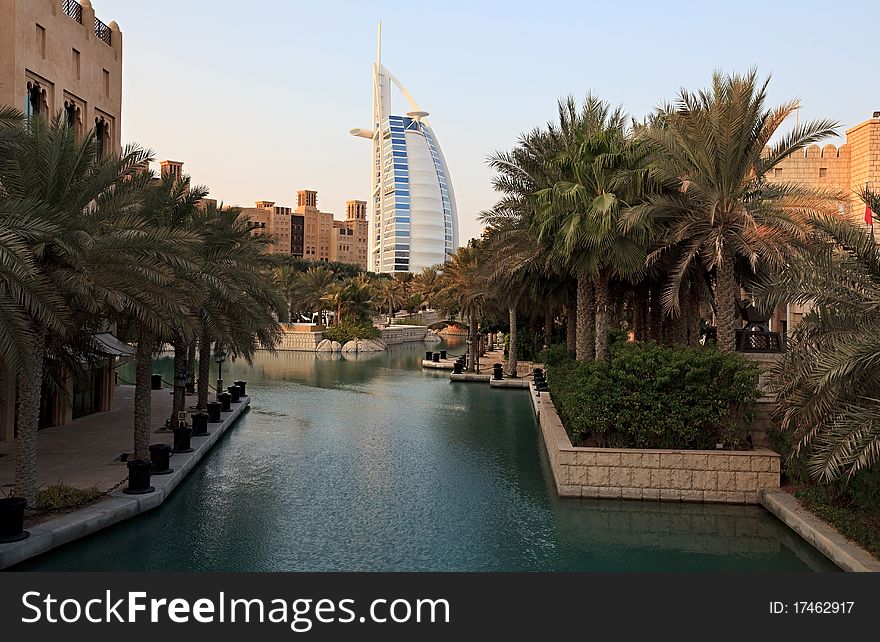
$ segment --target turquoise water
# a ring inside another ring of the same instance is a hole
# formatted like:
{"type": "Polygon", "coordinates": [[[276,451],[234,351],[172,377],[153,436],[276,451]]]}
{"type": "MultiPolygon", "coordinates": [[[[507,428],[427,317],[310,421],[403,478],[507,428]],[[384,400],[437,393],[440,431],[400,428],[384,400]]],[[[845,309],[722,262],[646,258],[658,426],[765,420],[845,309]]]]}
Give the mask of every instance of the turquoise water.
{"type": "MultiPolygon", "coordinates": [[[[726,570],[834,570],[834,566],[764,510],[757,507],[566,499],[556,497],[526,391],[493,389],[481,384],[450,383],[445,374],[419,368],[423,344],[408,344],[368,358],[317,357],[308,353],[261,355],[252,368],[241,361],[224,365],[224,380],[246,379],[253,406],[161,508],[72,544],[20,567],[35,570],[381,571],[667,571],[726,570]]],[[[156,366],[170,378],[170,359],[163,359],[156,366]]],[[[133,375],[122,368],[123,380],[133,375]]]]}

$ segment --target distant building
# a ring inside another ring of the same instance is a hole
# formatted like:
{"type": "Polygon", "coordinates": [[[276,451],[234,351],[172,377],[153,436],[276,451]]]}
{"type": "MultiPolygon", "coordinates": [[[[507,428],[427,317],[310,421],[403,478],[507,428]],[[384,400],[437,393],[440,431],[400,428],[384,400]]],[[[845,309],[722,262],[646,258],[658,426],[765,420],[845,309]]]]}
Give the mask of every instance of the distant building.
{"type": "Polygon", "coordinates": [[[399,80],[381,64],[381,30],[377,60],[373,67],[373,115],[370,128],[351,128],[350,134],[372,140],[369,233],[369,269],[374,272],[389,273],[414,272],[447,261],[458,246],[458,223],[456,205],[450,174],[436,135],[427,120],[428,112],[422,110],[399,80]],[[392,111],[392,84],[397,87],[408,102],[412,111],[396,116],[392,111]]]}
{"type": "MultiPolygon", "coordinates": [[[[871,118],[846,130],[846,141],[839,147],[829,143],[824,146],[812,145],[784,159],[774,170],[769,180],[776,183],[792,183],[842,193],[846,198],[846,215],[856,222],[864,226],[865,205],[858,195],[867,187],[874,191],[880,191],[880,111],[876,111],[871,118]]],[[[791,305],[781,306],[775,311],[771,321],[772,329],[783,334],[796,325],[810,309],[811,305],[791,305]]]]}
{"type": "Polygon", "coordinates": [[[320,211],[317,206],[317,192],[312,190],[300,190],[297,195],[297,206],[295,211],[288,207],[281,207],[270,201],[258,201],[253,208],[241,208],[243,214],[254,224],[255,228],[274,235],[277,240],[271,247],[272,253],[286,254],[318,262],[337,262],[355,264],[367,270],[368,226],[365,201],[352,200],[347,202],[347,216],[345,220],[335,220],[333,213],[320,211]]]}
{"type": "Polygon", "coordinates": [[[24,112],[26,116],[43,114],[50,118],[62,110],[69,123],[81,133],[96,130],[100,153],[121,151],[122,79],[123,48],[121,31],[115,22],[105,23],[97,18],[89,0],[79,3],[72,0],[0,0],[0,105],[10,105],[24,112]]]}
{"type": "Polygon", "coordinates": [[[366,201],[351,200],[346,202],[347,216],[345,221],[333,221],[331,244],[331,261],[358,265],[364,270],[368,270],[368,224],[366,212],[367,205],[366,201]]]}

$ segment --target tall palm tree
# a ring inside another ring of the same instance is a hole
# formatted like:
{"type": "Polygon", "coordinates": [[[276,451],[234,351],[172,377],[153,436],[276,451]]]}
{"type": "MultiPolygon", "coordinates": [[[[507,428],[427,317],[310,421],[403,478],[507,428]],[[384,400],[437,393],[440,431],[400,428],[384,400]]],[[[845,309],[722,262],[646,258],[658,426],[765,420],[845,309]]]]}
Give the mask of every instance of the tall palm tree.
{"type": "Polygon", "coordinates": [[[646,207],[636,212],[633,221],[646,214],[665,230],[659,253],[676,247],[679,253],[670,272],[665,297],[668,306],[677,308],[681,285],[694,261],[714,273],[714,292],[719,350],[735,350],[735,297],[737,289],[735,266],[738,258],[755,270],[760,268],[781,269],[790,258],[791,250],[806,239],[805,224],[807,216],[823,209],[829,199],[800,186],[773,184],[769,174],[784,158],[810,144],[835,134],[835,123],[825,120],[802,123],[767,147],[787,117],[799,106],[794,100],[771,109],[766,108],[768,81],[759,82],[755,69],[744,75],[713,74],[712,87],[694,94],[683,90],[674,106],[665,109],[657,121],[663,125],[648,128],[645,135],[656,152],[654,159],[660,181],[668,188],[654,193],[646,207]]]}
{"type": "Polygon", "coordinates": [[[393,278],[379,280],[375,285],[375,291],[374,298],[384,306],[387,313],[387,319],[388,325],[390,325],[395,309],[400,307],[405,301],[402,290],[401,283],[393,278]]]}
{"type": "Polygon", "coordinates": [[[257,349],[273,350],[281,333],[276,320],[289,304],[273,280],[274,262],[266,250],[273,241],[272,236],[252,229],[247,220],[238,208],[222,208],[212,204],[198,210],[193,216],[193,227],[201,231],[197,250],[200,273],[196,276],[204,295],[198,299],[194,314],[199,333],[199,371],[198,406],[205,409],[207,403],[212,344],[216,344],[250,363],[257,349]]]}
{"type": "Polygon", "coordinates": [[[30,310],[32,335],[31,367],[19,371],[19,410],[17,420],[16,492],[33,504],[36,493],[36,442],[41,393],[47,355],[66,352],[65,345],[89,345],[83,338],[84,330],[97,325],[101,318],[124,312],[141,321],[147,321],[163,303],[162,287],[167,255],[174,250],[177,240],[146,225],[140,214],[143,184],[138,172],[143,163],[149,160],[149,153],[136,147],[127,148],[120,157],[109,155],[96,160],[97,144],[93,133],[79,137],[60,114],[50,121],[37,117],[29,119],[26,128],[21,128],[13,151],[0,159],[0,182],[7,212],[32,203],[31,216],[40,223],[44,236],[27,233],[22,236],[34,258],[34,273],[52,289],[55,326],[46,323],[46,316],[30,310]]]}
{"type": "Polygon", "coordinates": [[[323,298],[336,279],[336,273],[330,269],[322,266],[312,266],[301,274],[297,288],[301,309],[300,311],[309,314],[317,312],[323,312],[327,307],[323,298]]]}
{"type": "Polygon", "coordinates": [[[876,302],[880,299],[880,250],[872,233],[835,217],[820,217],[811,226],[823,246],[790,262],[784,271],[765,279],[757,290],[760,300],[769,306],[785,303],[811,304],[812,309],[791,332],[783,358],[776,370],[774,379],[777,383],[777,416],[782,430],[795,437],[795,455],[806,454],[809,473],[823,482],[850,478],[859,471],[876,465],[880,457],[880,405],[876,396],[880,384],[880,320],[876,302]]]}
{"type": "Polygon", "coordinates": [[[412,293],[421,296],[425,308],[429,309],[433,307],[434,301],[438,288],[439,271],[437,267],[426,267],[413,277],[411,285],[412,293]]]}
{"type": "MultiPolygon", "coordinates": [[[[578,325],[589,322],[587,309],[595,296],[594,350],[596,358],[606,359],[608,350],[608,327],[609,286],[613,278],[628,278],[638,273],[645,263],[644,226],[624,227],[623,213],[640,198],[648,177],[648,147],[633,139],[626,125],[626,116],[620,108],[614,109],[593,95],[588,95],[582,110],[576,116],[575,141],[551,162],[559,168],[563,177],[551,187],[541,190],[538,195],[541,206],[534,224],[539,241],[552,244],[552,259],[561,268],[570,270],[578,279],[578,325]]],[[[586,343],[586,332],[581,332],[577,356],[578,360],[589,360],[594,353],[586,343]]],[[[568,103],[559,111],[569,114],[576,112],[572,104],[568,103]]]]}
{"type": "Polygon", "coordinates": [[[459,248],[444,268],[442,275],[442,286],[439,294],[440,298],[453,304],[455,310],[469,319],[469,369],[473,371],[475,367],[478,348],[477,339],[477,324],[484,301],[490,294],[490,288],[481,271],[479,263],[480,250],[473,246],[459,248]]]}

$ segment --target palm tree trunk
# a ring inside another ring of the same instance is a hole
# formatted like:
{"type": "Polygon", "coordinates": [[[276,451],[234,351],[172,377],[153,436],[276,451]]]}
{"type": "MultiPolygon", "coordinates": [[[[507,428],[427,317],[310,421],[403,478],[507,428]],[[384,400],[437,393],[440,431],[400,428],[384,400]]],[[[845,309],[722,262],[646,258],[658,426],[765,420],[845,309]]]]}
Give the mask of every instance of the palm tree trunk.
{"type": "Polygon", "coordinates": [[[142,328],[140,334],[136,356],[136,370],[134,404],[134,459],[150,460],[149,448],[152,428],[151,407],[151,393],[150,378],[152,361],[156,340],[155,335],[149,330],[142,328]]]}
{"type": "Polygon", "coordinates": [[[552,345],[554,324],[554,310],[552,306],[548,305],[545,310],[544,327],[544,347],[549,347],[552,345]]]}
{"type": "Polygon", "coordinates": [[[648,339],[654,341],[660,341],[662,337],[662,318],[661,295],[661,286],[656,284],[650,288],[650,293],[649,312],[648,316],[649,324],[648,339]]]}
{"type": "Polygon", "coordinates": [[[700,327],[702,298],[698,289],[692,285],[689,290],[688,297],[688,318],[687,322],[688,328],[688,344],[692,346],[699,346],[700,334],[700,327]]]}
{"type": "Polygon", "coordinates": [[[508,352],[508,376],[513,377],[517,376],[518,357],[517,350],[517,340],[518,336],[517,329],[517,305],[514,303],[508,306],[510,330],[510,342],[508,352]]]}
{"type": "Polygon", "coordinates": [[[734,272],[735,257],[732,251],[725,247],[722,253],[721,263],[717,266],[716,305],[718,350],[722,352],[735,352],[735,339],[736,319],[734,302],[736,291],[736,284],[734,272]]]}
{"type": "Polygon", "coordinates": [[[189,342],[187,348],[186,376],[190,387],[188,394],[192,394],[194,388],[196,361],[196,339],[193,337],[189,342]]]}
{"type": "Polygon", "coordinates": [[[185,387],[177,384],[186,377],[186,366],[187,345],[182,337],[176,336],[173,342],[174,355],[173,368],[174,375],[173,386],[173,396],[172,407],[169,425],[174,426],[178,424],[176,424],[178,413],[184,410],[185,406],[185,387]]]}
{"type": "Polygon", "coordinates": [[[476,356],[477,352],[476,347],[477,322],[475,314],[471,313],[469,316],[469,328],[468,333],[469,339],[468,370],[471,372],[476,372],[476,356]]]}
{"type": "Polygon", "coordinates": [[[16,426],[16,450],[15,495],[26,499],[28,507],[36,507],[37,479],[37,445],[42,389],[45,344],[43,335],[39,334],[36,338],[31,368],[19,375],[19,405],[16,426]]]}
{"type": "Polygon", "coordinates": [[[579,276],[577,282],[576,359],[580,361],[591,361],[595,359],[595,312],[592,279],[588,276],[579,276]]]}
{"type": "Polygon", "coordinates": [[[569,305],[566,305],[564,310],[566,319],[566,339],[567,351],[572,354],[576,352],[577,340],[577,325],[576,314],[569,305]]]}
{"type": "Polygon", "coordinates": [[[207,330],[203,330],[199,340],[198,392],[198,408],[206,411],[209,391],[210,364],[211,354],[211,339],[208,334],[207,330]]]}
{"type": "Polygon", "coordinates": [[[595,343],[596,359],[601,360],[607,359],[608,355],[608,321],[609,275],[606,270],[600,270],[599,274],[595,277],[596,319],[595,323],[596,327],[595,343]]]}

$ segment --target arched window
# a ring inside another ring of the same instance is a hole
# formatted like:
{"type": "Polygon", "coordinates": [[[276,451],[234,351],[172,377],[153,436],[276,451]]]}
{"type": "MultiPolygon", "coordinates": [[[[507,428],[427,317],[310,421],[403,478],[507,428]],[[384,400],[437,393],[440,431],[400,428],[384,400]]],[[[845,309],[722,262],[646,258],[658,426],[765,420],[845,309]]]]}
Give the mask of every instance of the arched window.
{"type": "Polygon", "coordinates": [[[47,97],[45,89],[41,88],[39,84],[30,80],[27,84],[27,90],[25,100],[25,114],[26,118],[43,113],[47,106],[47,97]]]}
{"type": "Polygon", "coordinates": [[[64,105],[65,118],[67,123],[78,135],[82,135],[82,111],[79,105],[77,105],[73,100],[65,100],[64,105]]]}
{"type": "Polygon", "coordinates": [[[97,157],[100,161],[110,150],[109,142],[110,140],[110,125],[103,116],[95,119],[95,133],[97,141],[98,150],[97,151],[97,157]]]}

